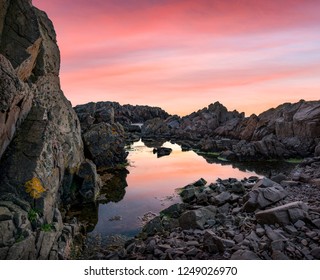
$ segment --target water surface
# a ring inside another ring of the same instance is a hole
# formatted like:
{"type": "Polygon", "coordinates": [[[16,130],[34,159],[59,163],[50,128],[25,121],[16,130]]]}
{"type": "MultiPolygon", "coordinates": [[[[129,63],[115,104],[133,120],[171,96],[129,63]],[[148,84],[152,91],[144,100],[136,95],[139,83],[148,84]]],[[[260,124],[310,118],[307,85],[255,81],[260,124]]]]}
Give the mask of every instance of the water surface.
{"type": "Polygon", "coordinates": [[[217,178],[227,178],[231,177],[241,179],[253,175],[258,175],[254,172],[246,170],[242,167],[242,171],[230,164],[208,163],[203,157],[198,155],[193,151],[186,151],[182,152],[179,145],[166,142],[162,146],[172,148],[172,153],[168,156],[157,158],[156,154],[153,154],[153,148],[146,146],[141,140],[131,145],[128,149],[130,152],[128,157],[129,163],[128,169],[129,173],[118,174],[118,178],[112,178],[117,182],[113,182],[108,190],[103,190],[104,196],[112,196],[108,199],[116,202],[102,203],[107,200],[102,199],[98,208],[97,219],[98,221],[92,233],[104,236],[118,234],[129,236],[134,236],[141,228],[141,220],[138,218],[149,212],[158,213],[163,209],[180,200],[176,190],[201,178],[207,179],[208,183],[215,182],[217,178]],[[115,191],[116,195],[111,195],[111,191],[115,191]]]}

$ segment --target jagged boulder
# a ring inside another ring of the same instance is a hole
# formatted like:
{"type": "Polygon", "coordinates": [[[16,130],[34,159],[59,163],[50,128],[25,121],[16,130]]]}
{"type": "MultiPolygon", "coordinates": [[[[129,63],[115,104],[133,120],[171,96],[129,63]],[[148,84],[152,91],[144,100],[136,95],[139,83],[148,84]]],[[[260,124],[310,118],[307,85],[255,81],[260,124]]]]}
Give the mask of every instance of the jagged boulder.
{"type": "Polygon", "coordinates": [[[243,209],[248,212],[252,212],[258,209],[263,209],[285,198],[288,194],[286,190],[280,185],[270,180],[265,178],[257,182],[250,192],[244,197],[244,202],[243,209]]]}
{"type": "Polygon", "coordinates": [[[182,229],[197,229],[195,228],[203,229],[206,222],[210,220],[214,220],[216,215],[216,207],[210,205],[208,206],[202,207],[198,209],[194,210],[190,210],[183,213],[179,218],[179,224],[182,229]]]}
{"type": "Polygon", "coordinates": [[[296,202],[287,203],[287,204],[276,207],[262,211],[257,212],[256,214],[256,218],[259,223],[264,224],[275,224],[277,223],[283,225],[288,225],[288,224],[297,222],[299,220],[303,220],[309,217],[308,213],[308,209],[307,205],[300,201],[296,201],[296,202]]]}
{"type": "Polygon", "coordinates": [[[86,156],[92,160],[100,169],[114,167],[118,164],[124,163],[128,154],[124,149],[125,144],[123,127],[119,123],[111,124],[103,122],[91,126],[89,130],[85,133],[83,135],[84,144],[86,149],[86,156]]]}

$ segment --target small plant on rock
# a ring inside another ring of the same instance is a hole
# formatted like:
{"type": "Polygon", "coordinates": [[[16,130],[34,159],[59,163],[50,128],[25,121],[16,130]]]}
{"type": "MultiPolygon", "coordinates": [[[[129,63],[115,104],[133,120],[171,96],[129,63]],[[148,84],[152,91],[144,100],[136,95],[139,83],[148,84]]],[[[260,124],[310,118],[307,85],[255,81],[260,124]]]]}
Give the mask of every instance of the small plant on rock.
{"type": "Polygon", "coordinates": [[[30,222],[31,222],[35,221],[38,217],[39,211],[36,209],[31,208],[29,212],[28,213],[28,218],[30,222]]]}
{"type": "Polygon", "coordinates": [[[53,229],[53,225],[51,224],[43,224],[41,227],[41,231],[47,232],[51,232],[53,229]]]}
{"type": "Polygon", "coordinates": [[[37,178],[35,177],[25,183],[25,189],[28,194],[34,199],[36,199],[40,198],[43,192],[45,192],[44,186],[43,188],[41,181],[37,178]]]}

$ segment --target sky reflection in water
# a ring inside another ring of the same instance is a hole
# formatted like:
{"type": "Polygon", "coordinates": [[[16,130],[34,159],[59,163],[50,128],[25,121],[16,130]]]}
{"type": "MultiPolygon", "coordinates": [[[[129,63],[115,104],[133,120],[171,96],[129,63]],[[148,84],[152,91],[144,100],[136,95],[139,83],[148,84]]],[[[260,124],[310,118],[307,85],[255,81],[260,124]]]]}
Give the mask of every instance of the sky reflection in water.
{"type": "Polygon", "coordinates": [[[150,211],[156,213],[176,202],[181,201],[177,194],[176,189],[180,188],[197,180],[202,177],[210,183],[215,181],[218,178],[227,178],[231,177],[239,179],[253,175],[257,175],[253,172],[244,172],[229,165],[211,164],[207,163],[205,159],[192,151],[182,152],[180,146],[167,142],[162,146],[174,149],[170,155],[159,158],[153,153],[153,149],[146,147],[142,141],[131,144],[130,153],[128,157],[130,164],[128,168],[129,172],[126,179],[128,184],[124,198],[119,202],[115,203],[111,202],[106,204],[99,204],[99,220],[92,234],[100,233],[102,236],[115,234],[134,235],[141,229],[141,223],[138,217],[150,211]],[[110,221],[109,219],[115,216],[121,216],[122,219],[118,221],[110,221]]]}

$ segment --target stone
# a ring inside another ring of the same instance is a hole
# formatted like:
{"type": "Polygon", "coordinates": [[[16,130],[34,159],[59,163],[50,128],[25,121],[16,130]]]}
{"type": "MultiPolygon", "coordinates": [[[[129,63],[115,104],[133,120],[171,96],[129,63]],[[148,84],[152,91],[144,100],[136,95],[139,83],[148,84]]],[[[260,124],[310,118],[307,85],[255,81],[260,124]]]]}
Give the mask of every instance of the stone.
{"type": "Polygon", "coordinates": [[[231,194],[229,192],[225,191],[226,192],[223,192],[219,194],[214,197],[214,201],[216,205],[222,205],[229,201],[231,197],[231,194]]]}
{"type": "Polygon", "coordinates": [[[193,201],[193,200],[197,198],[198,194],[202,191],[202,188],[201,187],[197,187],[193,185],[188,185],[184,187],[180,193],[180,196],[183,202],[189,203],[193,201]]]}
{"type": "Polygon", "coordinates": [[[267,188],[273,187],[274,186],[278,184],[274,181],[265,177],[257,181],[255,185],[254,185],[252,189],[267,188]]]}
{"type": "Polygon", "coordinates": [[[273,186],[269,187],[265,187],[267,184],[268,186],[271,184],[270,180],[264,180],[268,183],[262,183],[260,180],[253,188],[253,190],[248,193],[244,198],[245,205],[244,203],[243,208],[243,209],[248,212],[252,212],[258,209],[263,209],[285,198],[288,194],[286,190],[284,189],[279,185],[273,182],[273,186]]]}
{"type": "Polygon", "coordinates": [[[244,239],[244,235],[241,233],[234,236],[234,241],[237,243],[241,243],[244,239]]]}
{"type": "Polygon", "coordinates": [[[7,247],[1,247],[0,250],[0,260],[5,260],[7,258],[7,254],[9,250],[9,248],[7,247]]]}
{"type": "Polygon", "coordinates": [[[12,220],[6,220],[0,222],[0,245],[4,246],[7,245],[12,245],[12,244],[14,241],[14,237],[17,231],[12,220]]]}
{"type": "Polygon", "coordinates": [[[301,221],[303,220],[299,220],[295,222],[294,225],[297,229],[299,229],[303,227],[304,225],[305,227],[305,222],[301,221]]]}
{"type": "Polygon", "coordinates": [[[179,217],[187,208],[187,204],[183,203],[178,203],[174,204],[165,209],[160,212],[160,215],[167,216],[171,218],[179,218],[179,217]]]}
{"type": "Polygon", "coordinates": [[[265,231],[262,227],[258,227],[256,230],[256,233],[258,237],[262,237],[265,233],[265,231]]]}
{"type": "Polygon", "coordinates": [[[34,245],[35,243],[35,236],[31,235],[21,241],[16,243],[12,246],[11,246],[9,250],[6,258],[10,260],[31,260],[36,258],[36,254],[34,245]]]}
{"type": "Polygon", "coordinates": [[[288,239],[282,234],[283,233],[278,231],[280,230],[274,230],[270,227],[266,225],[265,226],[266,234],[268,238],[272,241],[285,241],[288,239]]]}
{"type": "Polygon", "coordinates": [[[13,217],[13,215],[11,211],[9,211],[9,209],[5,207],[0,207],[0,221],[11,220],[13,217]]]}
{"type": "Polygon", "coordinates": [[[320,218],[318,219],[316,219],[312,220],[312,222],[319,230],[320,228],[320,218]]]}
{"type": "Polygon", "coordinates": [[[210,205],[211,206],[202,207],[198,209],[194,210],[190,210],[185,212],[180,216],[179,221],[180,227],[183,229],[194,229],[198,228],[199,229],[203,229],[206,222],[211,219],[215,219],[216,213],[216,209],[215,207],[210,205]]]}
{"type": "Polygon", "coordinates": [[[162,225],[161,218],[158,216],[156,217],[150,221],[143,227],[142,231],[146,233],[148,235],[152,235],[159,232],[162,232],[164,229],[162,225]]]}
{"type": "Polygon", "coordinates": [[[298,233],[297,229],[293,226],[291,225],[287,225],[283,228],[290,234],[293,235],[297,235],[298,233]]]}
{"type": "Polygon", "coordinates": [[[111,124],[102,122],[97,124],[92,125],[83,135],[83,139],[85,148],[87,152],[87,157],[93,161],[96,165],[98,169],[114,167],[118,164],[124,163],[128,154],[124,149],[125,145],[125,133],[123,128],[120,123],[111,124]]]}
{"type": "Polygon", "coordinates": [[[41,234],[41,238],[39,238],[37,246],[39,253],[38,259],[41,260],[45,260],[49,258],[49,255],[54,243],[55,242],[57,237],[57,233],[55,232],[43,232],[43,231],[39,234],[41,234]]]}
{"type": "Polygon", "coordinates": [[[320,258],[320,247],[314,247],[316,248],[312,249],[310,253],[311,253],[311,254],[314,258],[319,260],[320,258]]]}
{"type": "Polygon", "coordinates": [[[272,259],[275,260],[289,260],[290,258],[282,252],[277,250],[276,250],[272,252],[272,259]]]}
{"type": "Polygon", "coordinates": [[[298,202],[293,202],[280,206],[265,210],[257,212],[256,214],[256,218],[259,223],[264,224],[273,224],[277,223],[283,225],[287,225],[291,223],[294,223],[301,219],[304,219],[308,217],[308,209],[307,205],[300,201],[296,201],[298,202]]]}
{"type": "Polygon", "coordinates": [[[271,242],[271,247],[273,251],[283,251],[284,249],[284,242],[281,240],[276,240],[271,242]]]}
{"type": "Polygon", "coordinates": [[[214,232],[210,230],[206,230],[203,237],[203,243],[204,249],[210,253],[223,253],[225,249],[225,247],[222,239],[216,235],[215,234],[214,232]]]}
{"type": "Polygon", "coordinates": [[[320,155],[320,143],[315,147],[314,156],[319,157],[320,155]]]}
{"type": "Polygon", "coordinates": [[[205,186],[207,183],[207,181],[205,179],[201,178],[200,179],[193,183],[192,185],[193,185],[197,187],[205,186]]]}
{"type": "Polygon", "coordinates": [[[154,148],[153,151],[154,154],[157,154],[158,159],[160,157],[167,156],[171,154],[172,150],[171,148],[163,147],[157,147],[159,148],[154,148]]]}
{"type": "Polygon", "coordinates": [[[271,180],[279,184],[286,180],[287,180],[287,176],[281,173],[280,173],[276,175],[271,178],[271,180]]]}
{"type": "Polygon", "coordinates": [[[260,257],[259,259],[258,255],[251,251],[247,250],[239,250],[235,252],[234,252],[231,257],[230,259],[233,260],[260,260],[260,257]]]}

